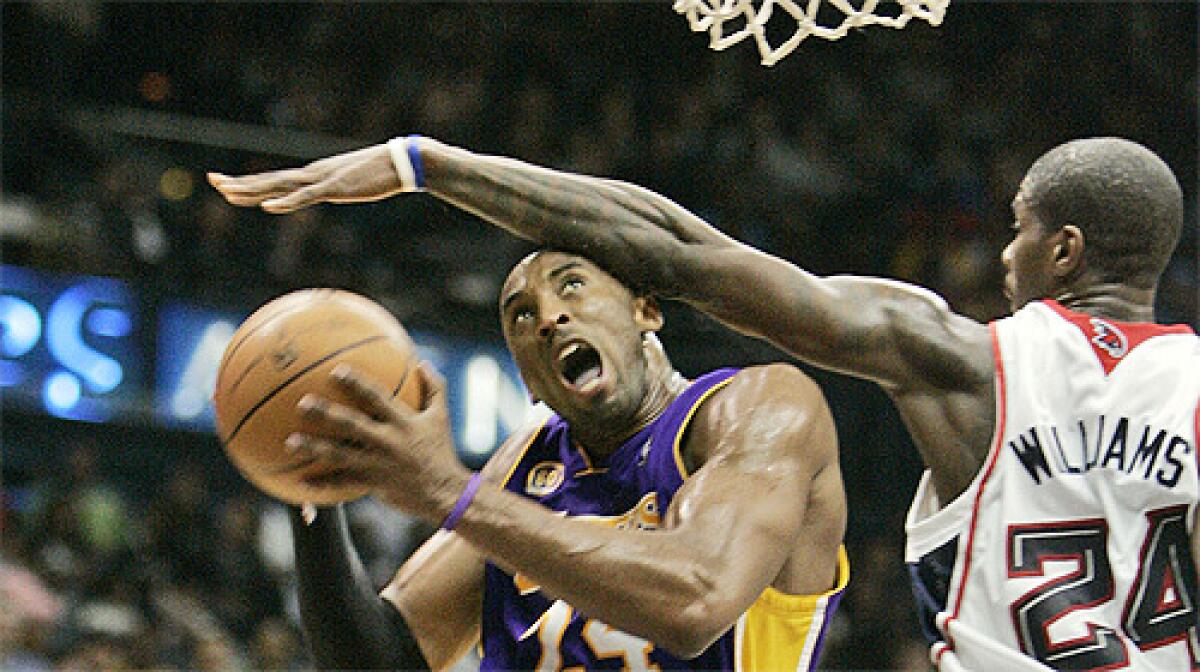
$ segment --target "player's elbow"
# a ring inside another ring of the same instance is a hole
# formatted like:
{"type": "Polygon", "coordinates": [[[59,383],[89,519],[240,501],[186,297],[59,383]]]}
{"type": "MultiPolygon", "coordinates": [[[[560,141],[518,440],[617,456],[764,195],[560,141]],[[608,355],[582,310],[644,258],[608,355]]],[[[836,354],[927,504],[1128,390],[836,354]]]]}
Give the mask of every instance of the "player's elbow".
{"type": "Polygon", "coordinates": [[[664,621],[666,628],[662,636],[655,640],[656,644],[678,658],[691,659],[700,655],[727,631],[734,623],[723,614],[724,610],[710,600],[701,598],[693,601],[664,621]]]}
{"type": "Polygon", "coordinates": [[[678,658],[685,659],[695,658],[701,654],[727,631],[736,621],[741,609],[733,602],[735,598],[721,589],[721,582],[709,571],[700,568],[690,574],[686,583],[676,586],[672,598],[661,600],[662,610],[656,621],[659,630],[652,639],[658,645],[678,658]]]}

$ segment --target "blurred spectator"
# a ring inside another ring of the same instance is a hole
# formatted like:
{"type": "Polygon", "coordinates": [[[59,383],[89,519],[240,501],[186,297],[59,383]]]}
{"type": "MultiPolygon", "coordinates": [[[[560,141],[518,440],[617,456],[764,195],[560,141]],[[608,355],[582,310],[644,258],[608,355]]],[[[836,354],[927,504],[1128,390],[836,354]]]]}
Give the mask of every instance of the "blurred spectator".
{"type": "Polygon", "coordinates": [[[170,582],[189,588],[199,594],[206,594],[225,579],[215,571],[212,561],[218,533],[213,511],[217,503],[203,468],[198,463],[182,462],[168,475],[161,491],[149,505],[147,516],[148,540],[156,560],[161,563],[160,571],[170,582]]]}
{"type": "Polygon", "coordinates": [[[257,496],[243,494],[227,499],[222,503],[216,533],[216,546],[208,552],[212,566],[211,573],[216,580],[205,594],[216,616],[238,640],[249,642],[257,627],[266,619],[282,612],[282,602],[278,585],[260,557],[258,544],[259,522],[257,496]]]}
{"type": "Polygon", "coordinates": [[[307,668],[306,656],[300,655],[303,645],[296,630],[278,617],[260,621],[251,640],[251,667],[256,670],[273,670],[283,672],[296,672],[307,668]]]}

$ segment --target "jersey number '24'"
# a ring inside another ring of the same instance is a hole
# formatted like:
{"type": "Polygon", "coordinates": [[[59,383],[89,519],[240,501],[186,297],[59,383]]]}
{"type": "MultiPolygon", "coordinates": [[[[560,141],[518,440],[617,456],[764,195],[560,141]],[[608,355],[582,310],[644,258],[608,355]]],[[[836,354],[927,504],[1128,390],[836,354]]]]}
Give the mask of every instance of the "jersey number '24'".
{"type": "Polygon", "coordinates": [[[1184,505],[1147,512],[1149,528],[1142,546],[1138,575],[1125,599],[1120,633],[1109,627],[1087,622],[1087,635],[1053,642],[1049,632],[1051,625],[1070,612],[1099,605],[1114,599],[1114,581],[1107,550],[1108,526],[1103,519],[1010,526],[1008,537],[1008,574],[1010,578],[1044,576],[1047,561],[1075,562],[1076,570],[1041,584],[1010,605],[1010,610],[1023,652],[1056,669],[1116,669],[1128,664],[1127,639],[1144,651],[1193,637],[1197,620],[1194,598],[1196,590],[1196,572],[1191,555],[1184,505]]]}

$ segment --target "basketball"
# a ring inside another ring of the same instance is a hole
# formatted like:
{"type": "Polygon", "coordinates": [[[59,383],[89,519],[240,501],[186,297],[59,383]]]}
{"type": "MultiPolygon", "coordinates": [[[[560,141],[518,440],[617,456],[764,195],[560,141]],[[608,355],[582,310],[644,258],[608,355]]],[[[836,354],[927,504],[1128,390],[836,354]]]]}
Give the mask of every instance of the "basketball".
{"type": "Polygon", "coordinates": [[[283,442],[293,431],[312,432],[295,406],[306,393],[317,393],[340,403],[351,404],[350,399],[335,387],[329,373],[340,363],[350,364],[387,387],[393,398],[415,407],[420,403],[422,391],[421,377],[415,374],[419,356],[415,345],[400,322],[382,306],[362,296],[337,289],[310,289],[296,291],[272,300],[252,313],[234,333],[218,367],[214,396],[217,433],[230,460],[247,480],[270,496],[292,504],[328,505],[361,497],[366,490],[347,487],[310,487],[302,479],[333,473],[336,468],[325,462],[288,453],[283,442]]]}

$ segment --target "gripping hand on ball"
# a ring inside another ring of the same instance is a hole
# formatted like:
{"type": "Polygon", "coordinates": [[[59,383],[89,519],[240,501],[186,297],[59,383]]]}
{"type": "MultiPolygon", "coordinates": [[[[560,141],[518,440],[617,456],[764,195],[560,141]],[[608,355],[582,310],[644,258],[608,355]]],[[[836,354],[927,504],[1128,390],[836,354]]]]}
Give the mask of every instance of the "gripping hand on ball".
{"type": "Polygon", "coordinates": [[[331,374],[337,386],[353,400],[353,405],[345,405],[316,394],[305,395],[298,404],[299,411],[314,431],[310,433],[294,433],[287,440],[287,447],[303,457],[312,457],[326,462],[333,469],[325,474],[311,477],[306,482],[313,487],[355,485],[367,486],[386,503],[436,523],[442,519],[468,479],[469,471],[457,460],[446,403],[444,379],[426,364],[422,364],[416,373],[424,379],[424,394],[419,408],[415,409],[392,399],[386,389],[368,376],[348,366],[338,366],[331,374]]]}
{"type": "Polygon", "coordinates": [[[229,176],[213,172],[207,174],[208,181],[229,203],[239,206],[257,206],[268,212],[279,214],[289,212],[320,203],[354,203],[376,201],[416,188],[416,184],[406,184],[393,161],[393,154],[388,144],[380,144],[316,160],[302,167],[240,176],[229,176]]]}

